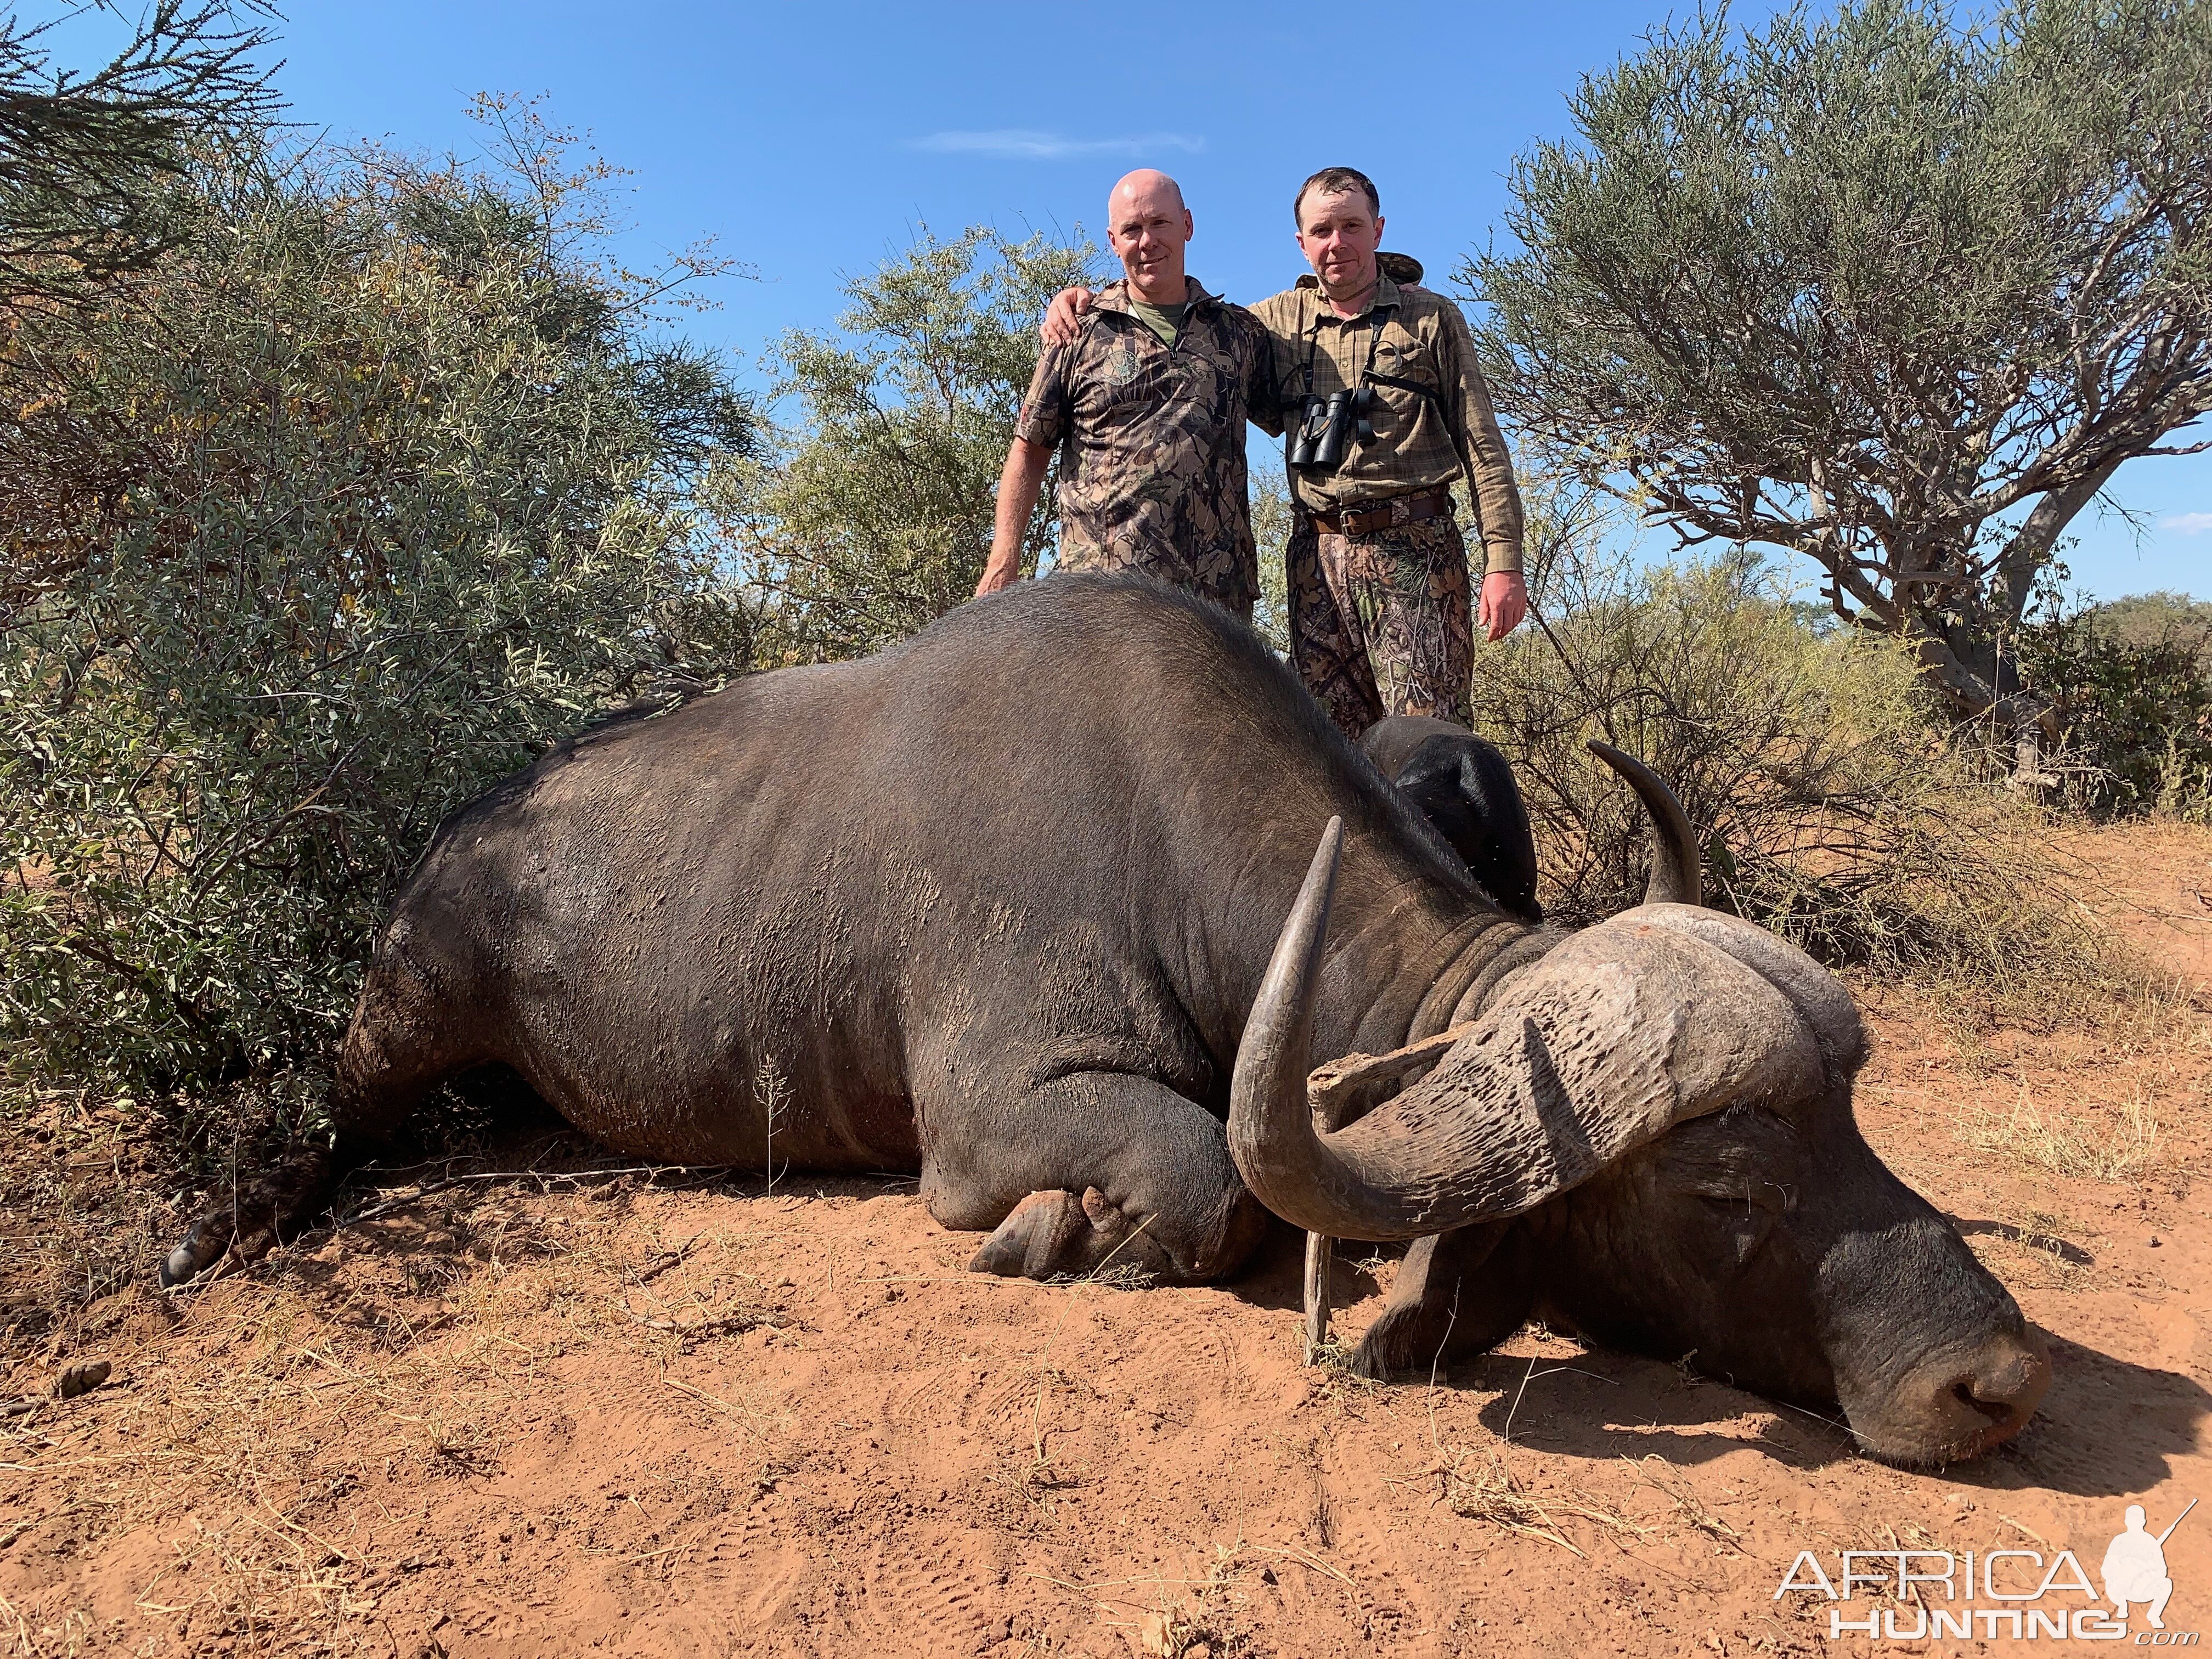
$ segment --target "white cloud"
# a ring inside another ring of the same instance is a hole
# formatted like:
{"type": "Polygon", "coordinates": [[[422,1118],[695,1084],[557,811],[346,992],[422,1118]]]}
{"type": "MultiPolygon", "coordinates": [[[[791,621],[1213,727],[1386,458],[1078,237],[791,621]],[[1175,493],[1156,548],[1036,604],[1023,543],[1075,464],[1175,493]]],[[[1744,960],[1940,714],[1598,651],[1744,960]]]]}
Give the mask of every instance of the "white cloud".
{"type": "Polygon", "coordinates": [[[2160,521],[2160,529],[2189,536],[2212,532],[2212,512],[2198,512],[2167,517],[2160,521]]]}
{"type": "Polygon", "coordinates": [[[909,141],[911,148],[939,153],[974,155],[1004,160],[1051,160],[1113,156],[1134,157],[1170,150],[1195,154],[1204,149],[1204,137],[1164,131],[1096,139],[1074,139],[1050,131],[1009,129],[978,131],[945,131],[909,141]]]}

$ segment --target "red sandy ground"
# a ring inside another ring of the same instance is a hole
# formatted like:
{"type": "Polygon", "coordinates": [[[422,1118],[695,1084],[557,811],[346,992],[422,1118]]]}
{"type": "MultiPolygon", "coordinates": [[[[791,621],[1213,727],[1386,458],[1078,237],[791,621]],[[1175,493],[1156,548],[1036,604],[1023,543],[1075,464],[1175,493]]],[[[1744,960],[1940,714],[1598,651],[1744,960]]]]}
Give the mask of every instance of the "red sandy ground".
{"type": "MultiPolygon", "coordinates": [[[[2052,1035],[1941,1024],[1885,994],[1858,1109],[1875,1146],[1954,1218],[2052,1340],[2057,1377],[2037,1422],[2000,1455],[1940,1475],[1904,1473],[1857,1456],[1838,1428],[1659,1361],[1594,1351],[1533,1329],[1431,1385],[1376,1387],[1299,1364],[1295,1261],[1222,1290],[1043,1287],[964,1273],[975,1239],[937,1229],[903,1182],[699,1183],[605,1176],[465,1182],[414,1200],[243,1274],[167,1302],[143,1287],[118,1291],[13,1363],[9,1389],[33,1390],[67,1360],[111,1358],[118,1381],[86,1397],[0,1420],[0,1650],[10,1653],[861,1655],[1746,1654],[1836,1652],[1819,1597],[1773,1592],[1797,1551],[1913,1547],[2075,1550],[2093,1574],[2128,1501],[2145,1503],[2155,1530],[2211,1486],[2212,1278],[2205,1188],[2209,995],[2052,1035]],[[2091,1145],[2119,1146],[2155,1120],[2152,1160],[2122,1182],[2054,1173],[2004,1138],[2022,1105],[2091,1145]]],[[[2212,834],[2166,827],[2074,838],[2108,886],[2099,913],[2179,976],[2212,979],[2212,834]]],[[[2212,1503],[2169,1540],[2172,1631],[2212,1631],[2212,1503]]],[[[610,1161],[539,1127],[480,1167],[576,1170],[610,1161]]],[[[1357,1335],[1395,1268],[1340,1265],[1338,1330],[1357,1335]]],[[[2026,1650],[1979,1640],[1881,1644],[1910,1651],[2026,1650]]]]}

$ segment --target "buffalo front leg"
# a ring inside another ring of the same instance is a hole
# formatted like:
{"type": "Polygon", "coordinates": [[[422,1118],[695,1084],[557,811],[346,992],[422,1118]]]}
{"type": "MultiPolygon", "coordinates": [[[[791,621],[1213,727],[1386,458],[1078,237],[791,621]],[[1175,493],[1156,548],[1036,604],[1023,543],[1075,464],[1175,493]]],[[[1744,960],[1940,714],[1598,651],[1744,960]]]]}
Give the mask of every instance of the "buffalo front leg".
{"type": "Polygon", "coordinates": [[[1516,1223],[1505,1221],[1477,1224],[1419,1239],[1410,1248],[1392,1286],[1387,1305],[1363,1336],[1350,1363],[1355,1374],[1378,1380],[1407,1379],[1427,1375],[1444,1361],[1486,1350],[1521,1324],[1533,1297],[1519,1251],[1509,1237],[1516,1223]]]}
{"type": "Polygon", "coordinates": [[[1115,1073],[1082,1073],[1058,1078],[969,1115],[954,1114],[926,1152],[922,1190],[933,1217],[947,1226],[995,1229],[969,1264],[975,1270],[1044,1280],[1130,1267],[1170,1280],[1200,1283],[1233,1272],[1248,1257],[1269,1224],[1267,1213],[1243,1186],[1229,1158],[1224,1125],[1198,1104],[1152,1079],[1115,1073]]]}

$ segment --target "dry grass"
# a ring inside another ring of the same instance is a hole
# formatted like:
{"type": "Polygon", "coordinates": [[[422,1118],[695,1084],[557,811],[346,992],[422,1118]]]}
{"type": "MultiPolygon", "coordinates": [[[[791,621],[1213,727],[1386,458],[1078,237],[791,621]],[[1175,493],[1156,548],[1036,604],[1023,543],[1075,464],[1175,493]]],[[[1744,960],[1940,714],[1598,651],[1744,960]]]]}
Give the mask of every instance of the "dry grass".
{"type": "Polygon", "coordinates": [[[1489,1448],[1462,1448],[1448,1466],[1440,1468],[1442,1501],[1456,1515],[1549,1542],[1580,1559],[1586,1552],[1564,1535],[1562,1517],[1583,1519],[1620,1538],[1638,1542],[1649,1534],[1618,1510],[1582,1496],[1540,1498],[1510,1472],[1502,1443],[1489,1448]]]}
{"type": "Polygon", "coordinates": [[[1163,1603],[1139,1621],[1136,1633],[1140,1651],[1152,1659],[1228,1659],[1249,1651],[1252,1631],[1242,1613],[1243,1599],[1231,1586],[1240,1573],[1260,1571],[1259,1564],[1244,1559],[1249,1549],[1240,1539],[1235,1545],[1216,1547],[1216,1559],[1203,1578],[1188,1585],[1182,1593],[1163,1597],[1163,1603]]]}
{"type": "Polygon", "coordinates": [[[1638,1479],[1658,1492],[1668,1502],[1667,1507],[1638,1517],[1643,1522],[1676,1520],[1731,1550],[1740,1549],[1742,1534],[1713,1513],[1698,1496],[1682,1473],[1654,1453],[1635,1462],[1623,1458],[1638,1479]]]}
{"type": "Polygon", "coordinates": [[[2112,1111],[2071,1110],[2051,1101],[2037,1102],[2024,1082],[2008,1111],[1979,1109],[1957,1124],[1954,1133],[1963,1144],[2064,1176],[2107,1182],[2129,1180],[2153,1168],[2160,1158],[2157,1121],[2150,1097],[2138,1091],[2112,1111]]]}
{"type": "MultiPolygon", "coordinates": [[[[1252,1651],[1260,1630],[1252,1616],[1245,1585],[1250,1579],[1293,1569],[1351,1590],[1355,1582],[1347,1572],[1304,1548],[1251,1544],[1240,1536],[1230,1543],[1214,1545],[1214,1556],[1201,1577],[1170,1580],[1161,1578],[1131,1581],[1130,1589],[1152,1585],[1153,1594],[1133,1630],[1139,1651],[1153,1659],[1231,1659],[1252,1651]]],[[[1097,1605],[1110,1607],[1112,1601],[1097,1597],[1097,1605]]],[[[1105,1588],[1091,1585],[1086,1595],[1105,1588]]]]}
{"type": "Polygon", "coordinates": [[[165,1248],[180,1218],[165,1159],[155,1146],[161,1118],[131,1098],[103,1098],[88,1091],[23,1090],[0,1092],[0,1192],[4,1192],[4,1216],[0,1218],[0,1349],[11,1372],[27,1364],[48,1362],[65,1350],[75,1312],[149,1273],[158,1246],[165,1248]]]}
{"type": "Polygon", "coordinates": [[[1513,1417],[1530,1381],[1539,1376],[1537,1358],[1532,1357],[1507,1415],[1504,1432],[1480,1444],[1455,1444],[1445,1438],[1438,1412],[1440,1390],[1433,1376],[1428,1389],[1427,1409],[1431,1462],[1407,1474],[1384,1477],[1390,1486],[1433,1488],[1433,1499],[1464,1518],[1480,1521],[1514,1534],[1539,1539],[1581,1559],[1587,1552],[1566,1535],[1563,1522],[1571,1518],[1586,1522],[1618,1543],[1641,1541],[1650,1536],[1650,1530],[1613,1504],[1583,1491],[1540,1494],[1514,1473],[1508,1461],[1513,1417]]]}
{"type": "Polygon", "coordinates": [[[1213,1557],[1199,1577],[1171,1577],[1156,1573],[1127,1578],[1076,1583],[1035,1572],[1029,1577],[1084,1598],[1102,1624],[1127,1632],[1147,1659],[1230,1659],[1251,1651],[1259,1631],[1249,1607],[1249,1581],[1293,1569],[1350,1589],[1355,1585],[1351,1575],[1304,1548],[1251,1544],[1240,1536],[1231,1543],[1213,1545],[1213,1557]]]}
{"type": "MultiPolygon", "coordinates": [[[[714,1338],[786,1324],[758,1237],[655,1237],[634,1224],[621,1198],[595,1203],[577,1190],[549,1198],[532,1182],[380,1197],[374,1249],[359,1249],[361,1232],[289,1253],[252,1276],[162,1296],[145,1283],[146,1255],[134,1262],[127,1294],[101,1303],[102,1326],[71,1315],[52,1336],[80,1346],[151,1320],[177,1328],[159,1379],[122,1377],[96,1395],[100,1450],[87,1441],[94,1417],[54,1406],[0,1424],[0,1516],[9,1516],[9,1544],[46,1528],[110,1538],[190,1516],[188,1534],[161,1525],[174,1559],[149,1565],[134,1612],[195,1651],[227,1641],[241,1651],[349,1654],[363,1650],[381,1588],[437,1561],[423,1555],[417,1517],[380,1511],[371,1493],[398,1479],[433,1494],[454,1480],[497,1473],[560,1357],[584,1345],[666,1363],[714,1338]]],[[[0,1609],[0,1646],[26,1653],[99,1652],[138,1637],[126,1628],[21,1629],[0,1609]]],[[[671,1407],[726,1416],[760,1452],[781,1427],[744,1400],[709,1395],[665,1375],[671,1407]]],[[[18,1348],[15,1370],[27,1371],[33,1356],[18,1348]]]]}
{"type": "Polygon", "coordinates": [[[2029,1209],[2014,1224],[1989,1226],[1969,1236],[1969,1245],[2009,1287],[2072,1291],[2081,1287],[2088,1279],[2094,1259],[2063,1236],[2064,1221],[2047,1212],[2029,1209]]]}

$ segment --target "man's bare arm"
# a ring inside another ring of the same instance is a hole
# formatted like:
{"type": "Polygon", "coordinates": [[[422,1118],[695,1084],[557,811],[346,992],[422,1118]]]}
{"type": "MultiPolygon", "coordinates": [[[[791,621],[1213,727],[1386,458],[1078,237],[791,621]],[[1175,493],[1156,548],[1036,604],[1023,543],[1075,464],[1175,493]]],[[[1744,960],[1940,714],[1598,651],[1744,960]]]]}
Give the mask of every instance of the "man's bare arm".
{"type": "Polygon", "coordinates": [[[1053,453],[1052,447],[1018,437],[1012,440],[1000,477],[996,501],[994,541],[985,569],[975,590],[978,596],[1007,586],[1018,578],[1023,544],[1053,453]]]}

